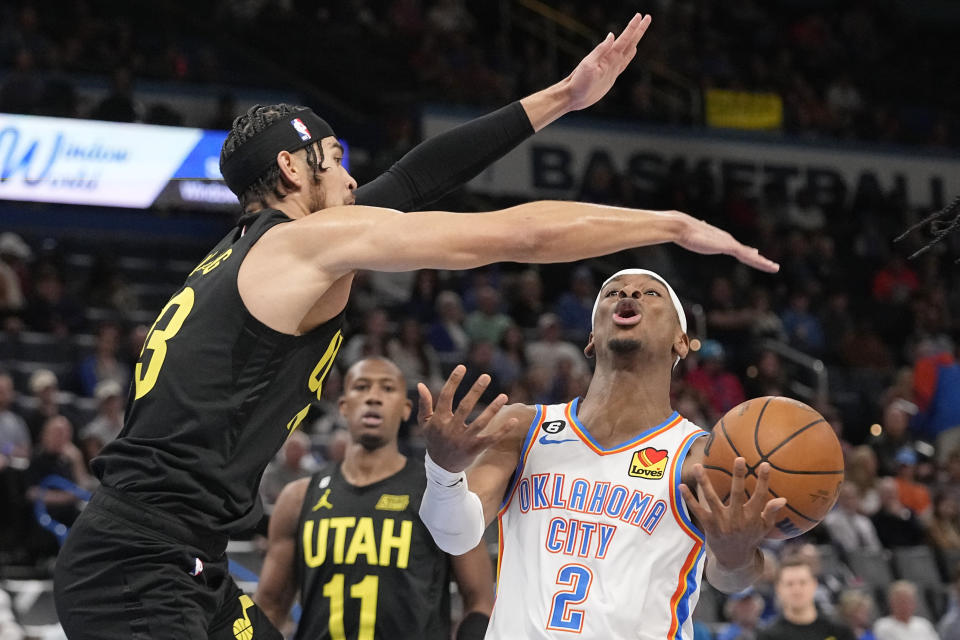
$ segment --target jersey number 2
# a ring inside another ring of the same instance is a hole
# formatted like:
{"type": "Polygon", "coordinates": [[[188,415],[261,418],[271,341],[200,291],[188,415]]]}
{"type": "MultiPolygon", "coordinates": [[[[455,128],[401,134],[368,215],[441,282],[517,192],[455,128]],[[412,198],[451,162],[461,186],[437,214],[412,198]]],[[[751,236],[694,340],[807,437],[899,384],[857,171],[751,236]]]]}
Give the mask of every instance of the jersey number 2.
{"type": "Polygon", "coordinates": [[[546,628],[550,630],[565,631],[578,633],[582,630],[584,614],[583,609],[574,609],[570,606],[584,603],[588,597],[593,575],[588,567],[577,564],[567,564],[559,570],[557,578],[558,585],[571,587],[557,592],[553,597],[552,604],[546,628]]]}
{"type": "MultiPolygon", "coordinates": [[[[367,575],[359,582],[350,586],[350,597],[360,599],[360,616],[357,640],[374,640],[379,578],[375,575],[367,575]]],[[[344,596],[345,578],[344,574],[334,574],[330,581],[323,585],[323,595],[330,599],[329,632],[332,640],[345,640],[346,636],[344,624],[344,596]]]]}
{"type": "Polygon", "coordinates": [[[167,341],[175,336],[180,330],[186,318],[192,309],[195,298],[193,288],[187,287],[168,301],[152,326],[146,338],[140,359],[135,366],[135,399],[139,399],[151,391],[156,383],[166,355],[167,347],[167,341]],[[171,308],[175,309],[163,329],[157,327],[158,323],[166,316],[171,308]],[[149,351],[149,360],[145,363],[144,357],[149,351]]]}

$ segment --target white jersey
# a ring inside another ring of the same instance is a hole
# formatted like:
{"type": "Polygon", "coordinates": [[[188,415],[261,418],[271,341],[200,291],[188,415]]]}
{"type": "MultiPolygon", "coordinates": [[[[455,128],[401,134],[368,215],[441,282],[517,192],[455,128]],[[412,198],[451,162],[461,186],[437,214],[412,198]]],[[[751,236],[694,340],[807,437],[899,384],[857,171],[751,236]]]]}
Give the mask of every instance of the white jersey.
{"type": "Polygon", "coordinates": [[[499,514],[500,542],[497,595],[487,639],[570,638],[572,633],[584,638],[608,640],[631,638],[666,640],[693,640],[691,614],[697,602],[704,557],[704,536],[693,524],[679,492],[681,465],[694,439],[707,433],[675,412],[665,422],[612,449],[601,448],[577,418],[577,399],[566,405],[537,406],[537,415],[527,434],[520,461],[499,514]]]}

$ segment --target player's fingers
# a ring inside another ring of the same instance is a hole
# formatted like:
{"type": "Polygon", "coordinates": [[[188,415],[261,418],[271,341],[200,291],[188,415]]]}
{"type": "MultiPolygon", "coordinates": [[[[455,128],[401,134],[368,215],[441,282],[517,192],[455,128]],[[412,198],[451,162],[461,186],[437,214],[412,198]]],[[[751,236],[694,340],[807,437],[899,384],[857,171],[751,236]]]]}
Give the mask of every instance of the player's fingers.
{"type": "Polygon", "coordinates": [[[769,483],[771,467],[769,463],[763,462],[757,467],[757,476],[758,480],[755,487],[754,493],[751,497],[746,506],[749,508],[754,508],[759,511],[769,499],[769,483]]]}
{"type": "Polygon", "coordinates": [[[482,432],[495,415],[504,407],[508,400],[507,394],[499,394],[480,414],[469,426],[470,430],[477,432],[482,432]]]}
{"type": "Polygon", "coordinates": [[[760,254],[758,249],[744,245],[738,243],[732,254],[741,262],[759,270],[771,273],[775,273],[779,271],[780,265],[760,254]]]}
{"type": "Polygon", "coordinates": [[[432,395],[428,387],[422,383],[418,383],[417,387],[419,399],[418,420],[421,424],[425,423],[433,414],[433,406],[432,395]]]}
{"type": "Polygon", "coordinates": [[[697,480],[699,492],[702,494],[706,503],[712,511],[719,511],[725,508],[723,502],[717,494],[702,464],[698,463],[694,465],[694,474],[697,480]]]}
{"type": "Polygon", "coordinates": [[[738,510],[742,507],[745,500],[744,493],[744,481],[746,473],[746,460],[742,457],[737,457],[734,462],[733,473],[730,492],[730,508],[738,510]]]}
{"type": "Polygon", "coordinates": [[[620,35],[616,40],[615,51],[621,55],[632,55],[649,22],[650,21],[637,12],[633,17],[620,35]]]}
{"type": "Polygon", "coordinates": [[[711,512],[701,504],[700,499],[696,497],[686,484],[680,484],[680,490],[682,495],[688,508],[694,517],[702,526],[711,517],[711,512]]]}
{"type": "Polygon", "coordinates": [[[768,501],[765,506],[760,517],[767,531],[775,526],[779,512],[786,506],[787,498],[780,497],[768,501]]]}
{"type": "Polygon", "coordinates": [[[467,418],[472,411],[489,384],[492,378],[487,374],[481,374],[459,404],[454,415],[455,420],[465,424],[467,418]]]}
{"type": "Polygon", "coordinates": [[[456,366],[447,379],[437,399],[436,410],[446,410],[452,412],[452,403],[454,395],[466,373],[466,367],[462,364],[456,366]]]}

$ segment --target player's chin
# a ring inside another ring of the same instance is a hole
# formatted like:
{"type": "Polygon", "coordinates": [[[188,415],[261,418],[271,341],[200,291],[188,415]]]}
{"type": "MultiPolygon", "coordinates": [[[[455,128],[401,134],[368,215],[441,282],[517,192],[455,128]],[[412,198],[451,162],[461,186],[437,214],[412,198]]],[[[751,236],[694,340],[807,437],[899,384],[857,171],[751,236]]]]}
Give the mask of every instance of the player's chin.
{"type": "Polygon", "coordinates": [[[363,448],[369,451],[375,450],[383,447],[386,443],[386,439],[382,434],[374,432],[365,432],[360,435],[358,442],[363,448]]]}

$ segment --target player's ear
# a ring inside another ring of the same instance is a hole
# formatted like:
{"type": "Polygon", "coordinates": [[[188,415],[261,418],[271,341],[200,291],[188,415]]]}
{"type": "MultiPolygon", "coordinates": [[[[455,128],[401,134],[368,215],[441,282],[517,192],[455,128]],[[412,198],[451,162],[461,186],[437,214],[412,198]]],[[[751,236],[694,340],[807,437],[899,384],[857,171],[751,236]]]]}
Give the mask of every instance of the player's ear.
{"type": "Polygon", "coordinates": [[[412,412],[413,404],[408,398],[405,402],[402,416],[405,423],[409,419],[412,412]]]}
{"type": "Polygon", "coordinates": [[[345,395],[340,395],[338,399],[338,408],[340,415],[346,418],[346,400],[345,395]]]}
{"type": "Polygon", "coordinates": [[[293,156],[289,151],[283,150],[277,153],[276,161],[279,169],[281,180],[285,186],[292,187],[300,187],[304,178],[303,173],[297,165],[293,156]]]}
{"type": "Polygon", "coordinates": [[[594,342],[594,335],[592,331],[589,335],[587,344],[584,348],[583,352],[585,356],[589,359],[593,359],[596,352],[594,342]]]}
{"type": "Polygon", "coordinates": [[[689,352],[690,346],[690,341],[687,334],[681,332],[679,336],[673,345],[673,353],[683,359],[685,359],[689,352]]]}

